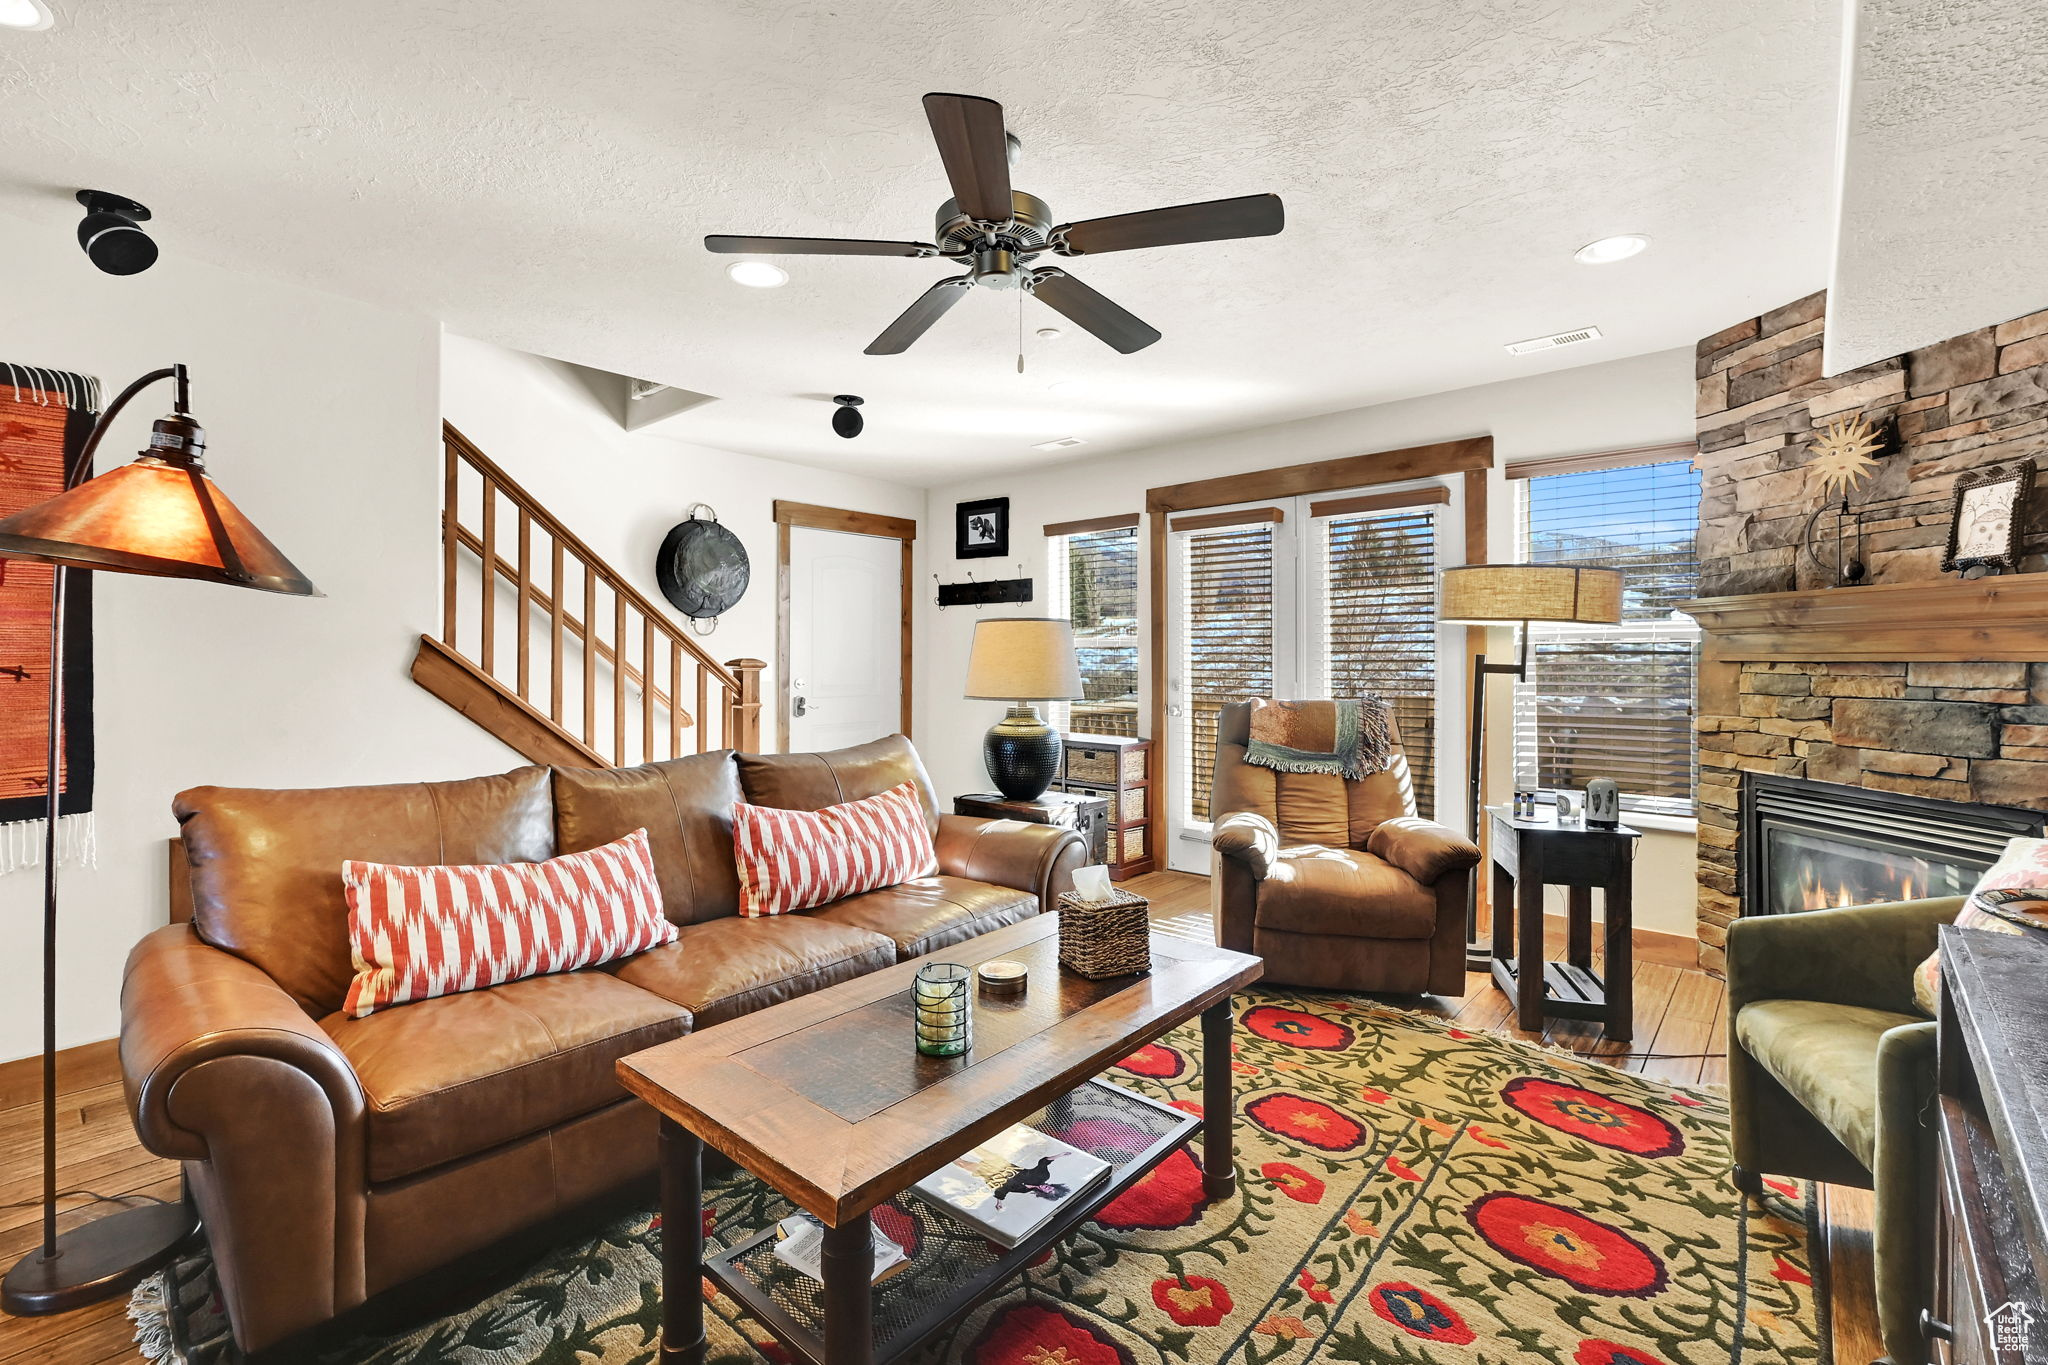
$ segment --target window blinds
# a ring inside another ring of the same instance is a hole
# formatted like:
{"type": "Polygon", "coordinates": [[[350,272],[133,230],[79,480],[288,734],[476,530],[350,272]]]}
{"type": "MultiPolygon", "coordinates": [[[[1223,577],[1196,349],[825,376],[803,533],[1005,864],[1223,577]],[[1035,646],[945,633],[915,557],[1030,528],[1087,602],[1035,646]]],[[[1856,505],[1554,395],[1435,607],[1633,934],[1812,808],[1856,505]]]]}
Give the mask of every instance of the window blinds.
{"type": "Polygon", "coordinates": [[[1085,699],[1054,705],[1054,723],[1069,732],[1132,737],[1138,736],[1138,533],[1135,525],[1054,537],[1051,559],[1054,569],[1055,603],[1061,602],[1072,625],[1085,699]]]}
{"type": "Polygon", "coordinates": [[[1516,779],[1518,787],[1582,789],[1592,777],[1609,776],[1621,784],[1627,809],[1691,816],[1697,765],[1694,722],[1698,627],[1674,607],[1697,594],[1698,472],[1683,460],[1537,476],[1521,481],[1525,559],[1534,562],[1562,561],[1621,569],[1625,575],[1623,622],[1614,626],[1531,625],[1531,677],[1516,689],[1516,779]]]}
{"type": "Polygon", "coordinates": [[[1186,533],[1180,539],[1184,560],[1182,617],[1187,655],[1185,671],[1190,742],[1188,777],[1191,816],[1198,821],[1209,821],[1209,787],[1214,768],[1218,716],[1224,704],[1274,693],[1274,523],[1268,522],[1186,533]]]}
{"type": "Polygon", "coordinates": [[[1387,515],[1332,518],[1322,525],[1324,595],[1323,650],[1330,697],[1345,699],[1377,694],[1389,700],[1408,760],[1418,810],[1432,812],[1435,792],[1436,580],[1436,532],[1434,514],[1417,508],[1387,515]]]}

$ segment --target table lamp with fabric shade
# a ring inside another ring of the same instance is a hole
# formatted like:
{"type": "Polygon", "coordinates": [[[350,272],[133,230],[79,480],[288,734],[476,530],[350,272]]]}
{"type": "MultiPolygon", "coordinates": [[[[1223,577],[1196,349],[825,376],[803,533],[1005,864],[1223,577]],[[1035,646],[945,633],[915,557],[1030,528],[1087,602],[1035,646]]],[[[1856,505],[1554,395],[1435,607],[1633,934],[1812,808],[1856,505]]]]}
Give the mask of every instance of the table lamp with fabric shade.
{"type": "MultiPolygon", "coordinates": [[[[1473,667],[1473,703],[1468,761],[1470,835],[1477,842],[1481,836],[1483,753],[1486,679],[1490,673],[1528,679],[1529,622],[1613,624],[1621,620],[1624,574],[1618,570],[1561,563],[1475,564],[1446,569],[1441,572],[1439,619],[1444,624],[1521,626],[1517,662],[1495,665],[1483,654],[1475,656],[1473,667]]],[[[1477,914],[1477,876],[1468,881],[1467,934],[1468,968],[1489,971],[1492,952],[1480,941],[1477,914]]]]}
{"type": "Polygon", "coordinates": [[[969,699],[1010,701],[1010,712],[987,733],[984,749],[988,773],[1005,798],[1031,802],[1043,794],[1058,772],[1063,747],[1059,733],[1039,716],[1034,701],[1079,699],[1084,695],[1069,621],[1062,618],[1002,618],[977,621],[972,644],[965,695],[969,699]]]}
{"type": "Polygon", "coordinates": [[[188,375],[182,365],[150,372],[125,389],[98,419],[67,475],[63,493],[0,520],[0,556],[52,564],[51,664],[44,847],[43,1039],[43,1210],[41,1243],[8,1270],[0,1287],[0,1307],[18,1317],[61,1312],[122,1293],[168,1261],[196,1224],[183,1202],[137,1205],[58,1234],[55,1127],[57,872],[66,580],[73,569],[195,579],[298,596],[318,596],[311,582],[214,486],[204,469],[205,431],[190,415],[188,375]],[[133,462],[95,478],[81,479],[112,422],[137,392],[165,378],[176,383],[175,411],[154,423],[150,444],[133,462]]]}

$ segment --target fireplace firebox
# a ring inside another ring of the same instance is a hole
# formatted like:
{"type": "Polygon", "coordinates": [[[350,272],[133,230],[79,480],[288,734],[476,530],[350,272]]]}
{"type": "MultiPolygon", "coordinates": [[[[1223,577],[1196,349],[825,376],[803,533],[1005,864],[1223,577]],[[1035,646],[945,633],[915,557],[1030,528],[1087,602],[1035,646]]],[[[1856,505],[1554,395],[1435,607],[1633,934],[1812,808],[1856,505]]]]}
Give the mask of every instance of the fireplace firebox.
{"type": "Polygon", "coordinates": [[[1961,803],[1772,774],[1744,773],[1741,787],[1738,856],[1740,904],[1743,915],[1770,914],[1966,893],[2013,835],[2041,836],[2045,822],[2042,813],[1995,806],[1961,803]]]}

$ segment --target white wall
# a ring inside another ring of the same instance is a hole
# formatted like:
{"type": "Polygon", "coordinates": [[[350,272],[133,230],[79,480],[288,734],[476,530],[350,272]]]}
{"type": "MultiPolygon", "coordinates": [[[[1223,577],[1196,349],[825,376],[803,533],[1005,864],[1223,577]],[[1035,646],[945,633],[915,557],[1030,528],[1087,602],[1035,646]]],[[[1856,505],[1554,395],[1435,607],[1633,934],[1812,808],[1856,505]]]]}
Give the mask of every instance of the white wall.
{"type": "MultiPolygon", "coordinates": [[[[1493,436],[1497,463],[1489,488],[1490,557],[1507,561],[1514,553],[1511,491],[1498,466],[1525,459],[1693,440],[1694,357],[1686,348],[1101,458],[1050,464],[1037,472],[961,482],[932,490],[927,524],[931,570],[946,582],[1009,575],[1018,561],[1034,581],[1037,600],[1013,614],[1043,614],[1046,559],[1041,527],[1047,523],[1142,511],[1148,487],[1481,435],[1493,436]],[[995,496],[1011,498],[1012,552],[1007,560],[958,561],[952,555],[952,513],[956,502],[995,496]]],[[[943,796],[988,788],[981,760],[981,736],[1004,709],[1000,703],[964,701],[959,697],[974,621],[1003,608],[937,610],[927,599],[919,626],[920,749],[943,796]]],[[[1647,836],[1637,870],[1635,920],[1639,927],[1691,937],[1694,932],[1693,837],[1687,831],[1657,831],[1647,836]]],[[[1510,788],[1507,688],[1494,688],[1489,709],[1489,789],[1503,796],[1510,788]]],[[[1463,747],[1442,742],[1440,762],[1448,774],[1461,770],[1450,756],[1463,747]]],[[[1507,658],[1510,636],[1497,630],[1491,654],[1507,658]]],[[[1141,660],[1141,695],[1148,695],[1151,660],[1141,660]]],[[[1147,566],[1140,558],[1140,601],[1149,590],[1147,566]]]]}
{"type": "MultiPolygon", "coordinates": [[[[772,505],[777,498],[921,520],[925,511],[924,491],[881,480],[704,447],[622,428],[601,385],[609,378],[541,357],[451,335],[445,338],[440,375],[444,416],[652,601],[661,603],[654,562],[663,538],[695,502],[707,502],[747,548],[752,576],[747,593],[701,644],[718,660],[753,657],[770,664],[763,676],[762,748],[772,750],[776,742],[776,534],[772,505]]],[[[923,540],[914,554],[915,576],[923,580],[923,540]]],[[[511,544],[506,515],[501,513],[500,530],[511,544]]]]}
{"type": "MultiPolygon", "coordinates": [[[[98,375],[109,398],[139,374],[181,360],[192,367],[194,412],[210,433],[209,467],[221,487],[327,595],[307,600],[195,582],[96,574],[98,869],[63,871],[59,1039],[67,1046],[115,1034],[122,963],[132,942],[167,919],[166,839],[176,832],[169,801],[180,788],[209,783],[285,786],[458,777],[515,767],[518,757],[414,685],[406,675],[417,633],[435,628],[438,591],[438,327],[434,322],[197,264],[170,248],[152,271],[125,279],[98,274],[76,247],[71,212],[40,222],[0,216],[0,258],[9,263],[0,320],[0,358],[98,375]]],[[[0,879],[0,1058],[39,1052],[40,872],[26,869],[0,879]]],[[[171,406],[167,384],[138,397],[102,449],[101,471],[125,462],[147,441],[149,422],[171,406]]]]}

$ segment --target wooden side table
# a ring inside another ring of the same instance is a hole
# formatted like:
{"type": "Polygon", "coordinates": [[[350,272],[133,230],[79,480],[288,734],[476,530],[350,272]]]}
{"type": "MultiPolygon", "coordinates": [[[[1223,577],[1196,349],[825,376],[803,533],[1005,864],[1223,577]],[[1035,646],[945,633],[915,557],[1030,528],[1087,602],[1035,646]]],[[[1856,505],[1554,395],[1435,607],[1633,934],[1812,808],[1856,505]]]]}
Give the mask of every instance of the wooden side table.
{"type": "Polygon", "coordinates": [[[1608,829],[1558,825],[1553,817],[1521,821],[1505,807],[1489,807],[1492,859],[1493,978],[1516,1003],[1519,1028],[1539,1030],[1546,1015],[1602,1022],[1606,1038],[1623,1043],[1632,1037],[1632,867],[1638,831],[1626,826],[1608,829]],[[1545,961],[1543,886],[1560,885],[1569,888],[1566,959],[1545,961]],[[1601,890],[1606,941],[1602,975],[1592,969],[1592,891],[1601,890]]]}
{"type": "Polygon", "coordinates": [[[1033,802],[1013,801],[997,793],[962,795],[954,798],[954,814],[995,819],[1009,819],[1057,826],[1075,830],[1087,844],[1090,864],[1106,863],[1109,820],[1109,802],[1105,798],[1049,790],[1033,802]]]}

